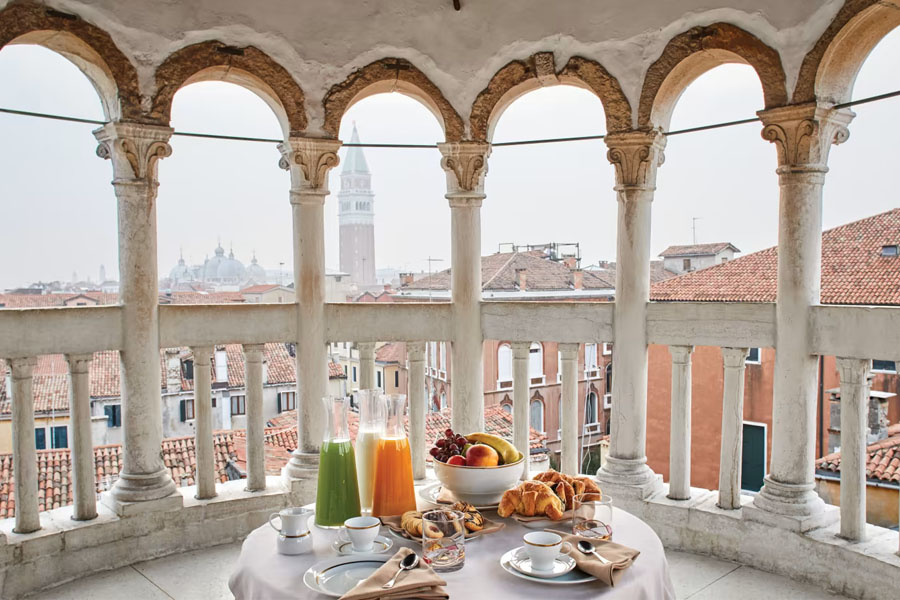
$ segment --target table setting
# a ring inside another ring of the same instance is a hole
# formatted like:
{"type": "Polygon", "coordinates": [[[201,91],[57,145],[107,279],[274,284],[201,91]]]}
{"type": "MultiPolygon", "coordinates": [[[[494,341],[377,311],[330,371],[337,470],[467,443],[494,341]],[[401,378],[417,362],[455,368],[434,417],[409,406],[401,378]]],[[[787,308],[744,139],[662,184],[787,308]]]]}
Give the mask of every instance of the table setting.
{"type": "Polygon", "coordinates": [[[525,458],[507,440],[480,431],[462,436],[448,429],[430,451],[439,485],[414,488],[409,447],[403,424],[406,397],[365,390],[355,396],[360,409],[360,427],[354,448],[347,427],[348,398],[325,398],[328,423],[320,453],[319,483],[315,505],[284,508],[246,538],[228,585],[237,600],[255,598],[341,598],[345,600],[470,597],[515,598],[549,592],[561,585],[566,598],[671,599],[674,594],[661,541],[644,522],[614,505],[592,477],[570,477],[551,469],[521,482],[525,458]]]}

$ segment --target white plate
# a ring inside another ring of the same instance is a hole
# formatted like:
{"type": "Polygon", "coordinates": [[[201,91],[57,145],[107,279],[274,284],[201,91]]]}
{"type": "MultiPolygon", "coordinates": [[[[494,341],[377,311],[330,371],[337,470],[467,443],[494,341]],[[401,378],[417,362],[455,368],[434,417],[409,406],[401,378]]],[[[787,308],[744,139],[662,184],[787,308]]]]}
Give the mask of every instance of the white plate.
{"type": "Polygon", "coordinates": [[[520,548],[516,548],[505,553],[500,559],[500,564],[503,569],[515,576],[523,579],[543,584],[558,585],[571,585],[584,583],[597,580],[594,576],[588,574],[578,569],[574,569],[562,575],[550,579],[537,577],[523,573],[516,569],[511,563],[516,559],[516,554],[520,548]]]}
{"type": "MultiPolygon", "coordinates": [[[[450,506],[448,505],[437,501],[442,486],[440,482],[436,482],[422,488],[419,493],[420,497],[433,505],[442,506],[450,506]]],[[[499,507],[499,503],[488,505],[477,505],[474,507],[480,511],[495,510],[499,507]]]]}
{"type": "Polygon", "coordinates": [[[520,547],[515,551],[509,564],[518,571],[526,575],[543,579],[551,579],[559,577],[568,573],[573,570],[576,566],[575,560],[566,554],[561,554],[556,557],[550,570],[544,571],[534,569],[532,565],[532,560],[528,555],[524,547],[520,547]]]}
{"type": "Polygon", "coordinates": [[[373,548],[365,552],[359,552],[352,549],[352,544],[350,541],[338,540],[333,541],[332,548],[340,555],[376,554],[381,554],[388,551],[393,545],[393,540],[380,535],[375,538],[373,548]]]}
{"type": "Polygon", "coordinates": [[[563,524],[569,522],[569,520],[565,519],[558,521],[547,519],[528,521],[520,521],[517,519],[513,519],[518,523],[523,526],[530,529],[541,530],[551,528],[559,528],[562,524],[564,528],[566,528],[563,524]]]}
{"type": "Polygon", "coordinates": [[[388,554],[356,554],[354,555],[326,560],[315,564],[306,571],[303,578],[304,584],[313,591],[325,595],[338,598],[344,595],[361,581],[367,578],[391,558],[388,554]]]}
{"type": "MultiPolygon", "coordinates": [[[[399,539],[415,542],[421,542],[422,540],[418,538],[413,538],[403,534],[395,531],[388,527],[390,534],[399,539]]],[[[467,531],[465,538],[466,544],[485,536],[479,535],[473,535],[473,533],[467,531]]]]}

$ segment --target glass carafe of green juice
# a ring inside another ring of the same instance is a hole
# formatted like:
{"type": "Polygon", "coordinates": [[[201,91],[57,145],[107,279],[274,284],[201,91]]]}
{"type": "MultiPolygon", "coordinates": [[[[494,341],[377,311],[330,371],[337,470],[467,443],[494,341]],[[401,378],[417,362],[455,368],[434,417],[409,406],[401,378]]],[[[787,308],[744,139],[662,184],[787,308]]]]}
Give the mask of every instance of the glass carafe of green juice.
{"type": "Polygon", "coordinates": [[[327,421],[323,442],[321,446],[316,505],[316,525],[323,527],[340,527],[346,519],[360,515],[360,503],[354,450],[351,444],[347,416],[349,405],[349,397],[324,397],[323,401],[326,409],[327,421]]]}

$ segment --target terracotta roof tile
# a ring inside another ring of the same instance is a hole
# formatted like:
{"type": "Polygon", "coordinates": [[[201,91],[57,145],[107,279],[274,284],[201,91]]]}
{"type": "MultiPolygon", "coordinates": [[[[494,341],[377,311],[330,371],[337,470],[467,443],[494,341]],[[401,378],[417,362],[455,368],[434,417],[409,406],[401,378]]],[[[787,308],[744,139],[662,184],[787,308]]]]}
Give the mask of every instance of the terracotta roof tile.
{"type": "MultiPolygon", "coordinates": [[[[895,484],[900,483],[900,427],[896,426],[889,427],[889,432],[894,434],[867,447],[866,474],[867,479],[872,479],[895,484]]],[[[816,469],[840,473],[841,461],[841,452],[836,452],[816,460],[816,469]]]]}
{"type": "Polygon", "coordinates": [[[406,360],[406,344],[403,342],[391,342],[383,345],[376,350],[375,361],[388,364],[405,364],[406,360]]]}

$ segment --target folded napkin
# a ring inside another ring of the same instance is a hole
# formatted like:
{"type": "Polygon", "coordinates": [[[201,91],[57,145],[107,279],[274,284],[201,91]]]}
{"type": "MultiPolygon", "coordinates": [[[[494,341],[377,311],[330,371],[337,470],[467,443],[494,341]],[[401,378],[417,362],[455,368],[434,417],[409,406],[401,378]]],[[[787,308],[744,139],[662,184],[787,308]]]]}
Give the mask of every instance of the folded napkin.
{"type": "Polygon", "coordinates": [[[442,486],[436,498],[436,501],[441,504],[454,504],[459,501],[453,494],[450,490],[442,486]]]}
{"type": "Polygon", "coordinates": [[[574,510],[569,510],[564,512],[562,517],[554,521],[545,515],[528,516],[524,516],[514,512],[510,517],[514,520],[521,523],[527,523],[539,521],[552,521],[559,523],[569,522],[573,519],[574,510]]]}
{"type": "Polygon", "coordinates": [[[401,548],[392,558],[379,568],[368,578],[360,582],[340,599],[343,600],[372,600],[381,599],[390,600],[413,599],[436,600],[445,600],[450,597],[445,588],[446,582],[435,573],[432,568],[423,561],[414,569],[407,571],[400,575],[393,588],[389,589],[381,588],[397,573],[402,558],[414,552],[407,548],[401,548]]]}
{"type": "Polygon", "coordinates": [[[609,541],[605,541],[594,538],[579,536],[555,530],[548,529],[544,530],[558,534],[574,548],[567,554],[574,559],[578,568],[610,586],[614,586],[616,582],[621,576],[624,570],[630,567],[640,552],[634,549],[609,541]],[[577,549],[577,543],[581,540],[585,540],[593,544],[597,553],[609,560],[610,564],[605,564],[592,554],[584,554],[577,549]]]}
{"type": "MultiPolygon", "coordinates": [[[[402,514],[395,516],[386,516],[380,518],[383,525],[387,526],[392,531],[408,539],[413,539],[417,541],[421,541],[421,537],[412,537],[402,526],[402,514]]],[[[471,532],[467,530],[465,535],[466,539],[471,539],[499,531],[505,527],[505,523],[492,521],[482,514],[484,521],[484,526],[480,531],[471,532]]]]}

